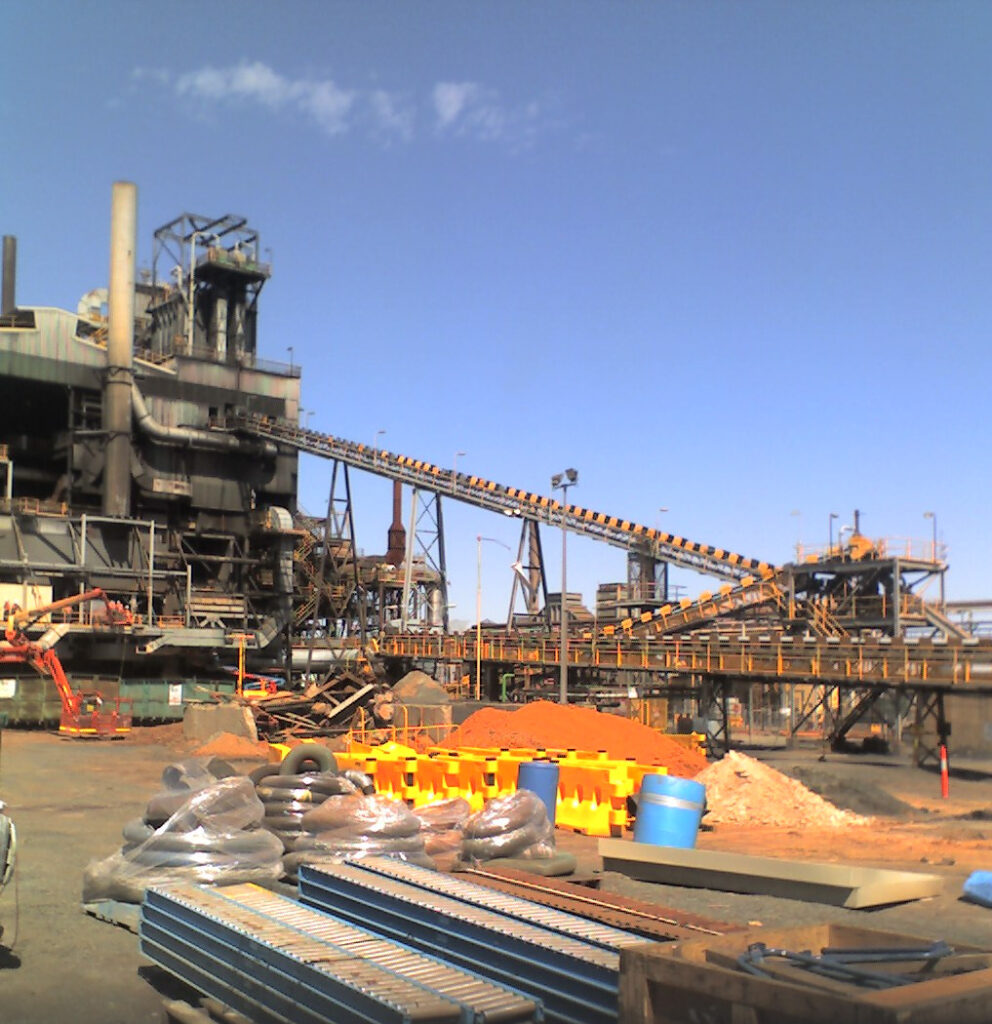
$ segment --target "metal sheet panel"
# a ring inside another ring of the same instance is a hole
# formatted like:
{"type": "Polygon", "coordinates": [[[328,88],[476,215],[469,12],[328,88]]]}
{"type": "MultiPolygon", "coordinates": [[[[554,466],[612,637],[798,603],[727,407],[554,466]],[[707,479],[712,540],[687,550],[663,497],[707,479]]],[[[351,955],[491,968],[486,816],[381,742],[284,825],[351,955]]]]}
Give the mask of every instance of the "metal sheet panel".
{"type": "Polygon", "coordinates": [[[665,847],[619,839],[600,839],[598,848],[606,869],[617,871],[637,879],[672,885],[714,889],[721,891],[778,896],[857,909],[915,900],[940,894],[944,882],[940,876],[851,865],[813,863],[702,850],[665,847]]]}

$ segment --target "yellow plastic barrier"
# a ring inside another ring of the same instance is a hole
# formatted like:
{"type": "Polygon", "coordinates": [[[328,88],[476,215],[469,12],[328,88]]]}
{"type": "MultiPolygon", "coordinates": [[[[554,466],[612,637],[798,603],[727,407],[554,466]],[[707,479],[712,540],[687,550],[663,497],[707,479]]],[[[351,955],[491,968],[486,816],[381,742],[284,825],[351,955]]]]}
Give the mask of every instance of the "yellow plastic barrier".
{"type": "Polygon", "coordinates": [[[706,734],[694,732],[686,734],[678,734],[666,733],[666,738],[679,744],[704,756],[706,755],[706,734]]]}
{"type": "MultiPolygon", "coordinates": [[[[487,801],[516,791],[520,763],[545,759],[558,764],[559,778],[556,811],[556,826],[593,836],[618,837],[629,825],[628,800],[639,791],[644,774],[667,774],[667,767],[609,758],[605,752],[531,748],[468,748],[455,751],[437,747],[422,755],[401,744],[391,742],[377,747],[353,743],[348,751],[335,753],[339,769],[355,768],[371,776],[377,792],[416,806],[457,797],[467,799],[473,813],[482,809],[487,801]]],[[[688,743],[693,735],[683,738],[688,743]]]]}

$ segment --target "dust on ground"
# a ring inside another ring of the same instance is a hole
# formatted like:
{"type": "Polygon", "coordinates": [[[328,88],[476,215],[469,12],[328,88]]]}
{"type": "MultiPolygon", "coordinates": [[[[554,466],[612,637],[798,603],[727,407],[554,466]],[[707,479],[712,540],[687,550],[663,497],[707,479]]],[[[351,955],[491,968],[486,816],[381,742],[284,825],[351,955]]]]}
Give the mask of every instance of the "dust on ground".
{"type": "MultiPolygon", "coordinates": [[[[161,785],[162,768],[193,752],[179,724],[136,729],[124,741],[68,741],[47,733],[5,729],[0,748],[0,794],[19,830],[20,848],[14,881],[0,894],[0,926],[4,927],[3,943],[15,946],[0,962],[3,1024],[71,1021],[75,1024],[161,1024],[163,996],[189,998],[189,993],[142,960],[136,935],[80,912],[82,873],[89,860],[104,858],[122,845],[121,826],[138,814],[161,785]]],[[[943,896],[865,912],[800,901],[636,882],[614,872],[601,872],[597,839],[557,830],[558,848],[575,853],[584,872],[600,879],[603,888],[678,909],[740,924],[758,921],[769,927],[835,922],[988,946],[992,928],[992,910],[961,900],[962,883],[972,870],[992,868],[992,823],[984,818],[992,803],[992,763],[952,766],[950,800],[941,800],[939,776],[912,767],[907,757],[817,756],[817,751],[752,752],[759,761],[825,792],[854,794],[855,812],[874,816],[870,826],[821,828],[721,822],[701,831],[698,847],[820,862],[829,861],[937,873],[946,880],[943,896]],[[879,793],[898,802],[899,814],[885,814],[879,793]]],[[[262,759],[238,762],[248,768],[262,759]]]]}

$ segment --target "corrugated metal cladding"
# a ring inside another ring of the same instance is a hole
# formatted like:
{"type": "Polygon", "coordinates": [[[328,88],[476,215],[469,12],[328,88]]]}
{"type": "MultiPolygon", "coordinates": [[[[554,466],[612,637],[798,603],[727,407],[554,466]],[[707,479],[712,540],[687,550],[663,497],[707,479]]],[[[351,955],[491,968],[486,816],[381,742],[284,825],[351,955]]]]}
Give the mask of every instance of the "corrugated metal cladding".
{"type": "MultiPolygon", "coordinates": [[[[148,376],[138,381],[142,394],[147,398],[178,400],[200,408],[215,407],[221,415],[234,399],[247,408],[262,415],[277,417],[285,416],[286,411],[285,404],[288,396],[279,394],[267,395],[242,393],[249,387],[249,382],[243,378],[240,385],[236,378],[228,388],[209,381],[178,380],[174,377],[148,376]]],[[[156,404],[156,417],[174,426],[181,422],[188,424],[195,421],[191,419],[177,420],[175,424],[161,416],[161,411],[156,404]]],[[[294,397],[299,381],[293,381],[294,397]]]]}
{"type": "Polygon", "coordinates": [[[100,377],[106,365],[106,350],[92,342],[80,338],[77,334],[78,317],[66,311],[45,308],[35,310],[37,326],[36,330],[16,330],[0,328],[0,371],[4,376],[93,388],[99,387],[100,377]]]}

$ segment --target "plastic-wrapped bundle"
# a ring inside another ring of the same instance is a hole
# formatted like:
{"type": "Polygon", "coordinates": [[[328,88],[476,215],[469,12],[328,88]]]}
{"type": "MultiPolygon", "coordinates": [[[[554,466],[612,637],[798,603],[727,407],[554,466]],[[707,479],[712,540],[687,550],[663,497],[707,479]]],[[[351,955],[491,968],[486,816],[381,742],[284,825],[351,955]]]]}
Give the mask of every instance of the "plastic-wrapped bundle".
{"type": "Polygon", "coordinates": [[[140,903],[146,887],[181,880],[207,884],[251,881],[263,884],[278,879],[282,872],[282,841],[261,827],[264,809],[250,780],[236,775],[187,793],[186,801],[157,829],[140,820],[129,822],[124,829],[125,844],[120,851],[101,861],[92,862],[84,871],[83,902],[108,899],[140,903]]]}
{"type": "Polygon", "coordinates": [[[306,833],[297,839],[295,848],[283,858],[287,875],[294,878],[300,863],[316,863],[374,856],[389,856],[432,867],[434,862],[426,855],[419,820],[402,802],[375,794],[369,795],[333,796],[303,814],[302,825],[306,833]]]}
{"type": "Polygon", "coordinates": [[[420,828],[424,841],[426,853],[431,856],[458,853],[463,839],[464,829],[471,813],[470,804],[466,799],[460,797],[433,802],[413,808],[413,813],[420,823],[420,828]]]}
{"type": "Polygon", "coordinates": [[[370,775],[357,769],[346,769],[341,774],[355,785],[361,794],[370,795],[375,793],[375,786],[374,781],[370,775]]]}
{"type": "Polygon", "coordinates": [[[476,863],[503,857],[534,859],[550,858],[555,855],[554,829],[548,819],[545,805],[538,795],[523,788],[510,795],[494,799],[466,822],[461,852],[464,860],[476,863]]]}
{"type": "Polygon", "coordinates": [[[188,799],[191,793],[212,785],[222,778],[238,774],[227,762],[217,758],[188,758],[168,765],[163,769],[162,778],[164,789],[152,796],[147,803],[142,820],[154,829],[169,819],[188,799]]]}
{"type": "Polygon", "coordinates": [[[302,820],[306,813],[333,796],[358,794],[358,790],[353,782],[333,771],[296,774],[272,774],[261,778],[256,787],[256,792],[265,809],[263,825],[280,839],[286,851],[293,851],[303,831],[302,820]]]}

